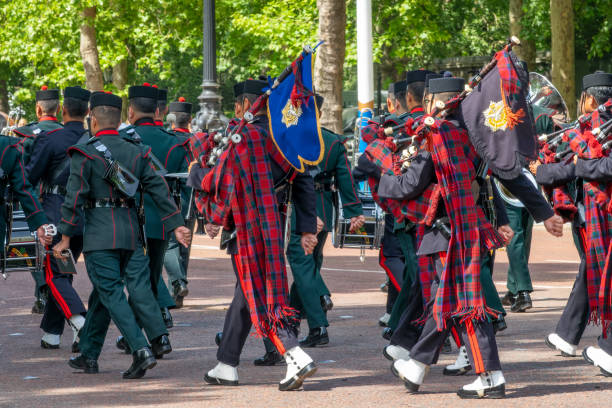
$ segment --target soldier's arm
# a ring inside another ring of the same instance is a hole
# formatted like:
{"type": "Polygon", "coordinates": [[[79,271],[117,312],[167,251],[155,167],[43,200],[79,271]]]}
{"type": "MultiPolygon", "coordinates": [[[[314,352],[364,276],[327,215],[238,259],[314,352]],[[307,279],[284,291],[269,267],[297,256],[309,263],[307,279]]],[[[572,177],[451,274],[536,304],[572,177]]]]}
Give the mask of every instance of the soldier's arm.
{"type": "Polygon", "coordinates": [[[7,171],[7,175],[10,180],[14,193],[17,197],[26,215],[26,220],[31,231],[34,231],[44,224],[48,222],[37,196],[32,186],[25,175],[25,171],[21,153],[17,146],[7,146],[2,159],[3,168],[7,171]],[[6,167],[5,164],[12,164],[6,167]]]}
{"type": "Polygon", "coordinates": [[[53,154],[53,147],[51,143],[49,143],[50,139],[46,133],[42,133],[34,140],[29,161],[25,168],[26,174],[30,182],[34,186],[38,184],[41,178],[47,170],[47,166],[53,154]]]}
{"type": "MultiPolygon", "coordinates": [[[[540,222],[548,219],[554,216],[554,212],[552,208],[540,192],[529,180],[522,172],[519,176],[513,179],[509,180],[499,178],[499,181],[518,199],[524,204],[526,210],[529,212],[536,222],[540,222]]],[[[541,164],[538,168],[543,166],[541,164]]]]}
{"type": "Polygon", "coordinates": [[[315,199],[314,180],[308,173],[298,173],[293,182],[293,195],[292,202],[293,202],[296,215],[296,233],[311,233],[316,234],[317,223],[316,220],[317,216],[316,211],[315,199]]]}
{"type": "Polygon", "coordinates": [[[342,203],[344,214],[346,218],[352,218],[363,214],[362,204],[357,196],[355,184],[349,164],[346,149],[342,143],[337,143],[335,147],[337,154],[335,155],[337,159],[335,166],[337,185],[340,195],[342,203]]]}
{"type": "Polygon", "coordinates": [[[548,164],[540,164],[537,169],[536,176],[536,181],[541,185],[545,187],[557,187],[562,186],[572,181],[576,178],[576,166],[572,163],[568,164],[562,163],[550,163],[548,164]]]}
{"type": "Polygon", "coordinates": [[[509,224],[509,220],[504,201],[503,200],[495,183],[491,183],[492,190],[493,196],[493,201],[496,213],[497,225],[501,226],[509,224]]]}
{"type": "Polygon", "coordinates": [[[142,166],[140,181],[145,192],[150,195],[158,210],[166,231],[173,231],[178,227],[184,225],[184,220],[181,214],[170,195],[170,190],[164,178],[156,174],[154,167],[149,156],[150,148],[145,146],[145,154],[143,155],[142,166]]]}
{"type": "Polygon", "coordinates": [[[604,157],[597,159],[578,159],[575,168],[575,175],[586,180],[591,181],[608,182],[612,181],[612,157],[604,157]]]}
{"type": "Polygon", "coordinates": [[[72,236],[81,232],[78,227],[80,219],[81,209],[90,193],[90,186],[89,182],[91,171],[91,158],[79,150],[71,148],[68,153],[71,154],[70,165],[70,174],[66,188],[67,192],[61,208],[61,220],[57,230],[64,236],[72,236]]]}
{"type": "Polygon", "coordinates": [[[398,200],[411,200],[419,197],[432,182],[435,182],[435,172],[432,158],[430,153],[426,151],[421,151],[414,159],[406,172],[399,176],[393,175],[382,175],[380,181],[378,188],[378,193],[381,198],[386,198],[398,200]]]}

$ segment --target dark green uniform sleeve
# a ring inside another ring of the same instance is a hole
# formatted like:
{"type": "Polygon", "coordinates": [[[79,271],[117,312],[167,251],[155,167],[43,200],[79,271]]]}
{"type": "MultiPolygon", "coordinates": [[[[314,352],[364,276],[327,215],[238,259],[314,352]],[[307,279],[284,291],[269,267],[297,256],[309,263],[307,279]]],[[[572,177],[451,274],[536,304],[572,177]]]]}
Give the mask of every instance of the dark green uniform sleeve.
{"type": "Polygon", "coordinates": [[[67,192],[61,210],[61,214],[62,218],[58,227],[58,231],[63,235],[70,236],[81,233],[79,226],[80,209],[81,209],[90,192],[89,178],[91,170],[91,164],[90,159],[78,151],[73,151],[70,164],[70,175],[66,186],[67,192]]]}
{"type": "Polygon", "coordinates": [[[41,205],[35,192],[25,175],[24,166],[21,153],[17,146],[8,146],[6,151],[2,160],[2,167],[9,177],[12,188],[20,203],[25,214],[28,225],[31,231],[34,231],[42,225],[48,222],[41,205]]]}
{"type": "Polygon", "coordinates": [[[337,184],[341,198],[344,215],[345,218],[352,218],[363,214],[363,211],[361,202],[357,196],[354,180],[351,171],[347,155],[346,149],[342,143],[336,143],[337,154],[335,156],[337,159],[335,167],[337,184]]]}
{"type": "MultiPolygon", "coordinates": [[[[145,191],[152,199],[159,212],[165,231],[172,231],[178,227],[184,225],[184,220],[180,212],[171,198],[169,188],[164,178],[156,174],[154,167],[151,161],[150,157],[147,153],[144,157],[141,178],[140,180],[145,191]]],[[[150,153],[150,148],[146,148],[150,153]]]]}

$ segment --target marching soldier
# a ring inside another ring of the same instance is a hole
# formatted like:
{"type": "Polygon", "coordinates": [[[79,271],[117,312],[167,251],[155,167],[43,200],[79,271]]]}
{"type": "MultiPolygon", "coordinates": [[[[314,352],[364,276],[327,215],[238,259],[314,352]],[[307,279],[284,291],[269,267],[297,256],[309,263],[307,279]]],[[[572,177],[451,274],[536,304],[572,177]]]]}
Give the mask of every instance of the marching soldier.
{"type": "MultiPolygon", "coordinates": [[[[167,132],[155,123],[154,118],[158,114],[158,90],[146,83],[141,86],[131,86],[128,91],[129,106],[128,119],[132,125],[121,130],[121,134],[137,139],[143,144],[151,147],[153,156],[168,173],[182,173],[187,172],[190,161],[188,141],[177,141],[175,136],[167,132]]],[[[150,260],[150,266],[152,285],[165,322],[168,329],[174,325],[169,309],[176,306],[161,277],[166,249],[168,245],[168,231],[164,228],[163,221],[158,213],[151,197],[145,194],[146,233],[148,255],[150,260]]],[[[122,348],[122,340],[118,339],[118,347],[122,348]]]]}
{"type": "MultiPolygon", "coordinates": [[[[186,248],[178,244],[172,236],[169,241],[164,260],[164,264],[168,277],[168,284],[172,291],[172,296],[176,304],[176,308],[181,308],[183,304],[183,300],[189,293],[188,287],[187,272],[189,261],[190,251],[190,247],[186,248]]],[[[193,135],[189,132],[189,125],[191,120],[192,104],[185,102],[185,98],[179,96],[178,101],[170,103],[168,109],[169,114],[168,117],[171,127],[170,133],[174,134],[180,142],[189,141],[193,135]]],[[[190,189],[182,189],[182,214],[185,219],[186,225],[193,233],[196,217],[187,218],[187,212],[189,208],[191,196],[190,189]]],[[[190,161],[194,160],[190,153],[190,161]]]]}
{"type": "MultiPolygon", "coordinates": [[[[24,126],[14,129],[14,133],[18,136],[22,138],[19,145],[23,153],[23,160],[24,166],[28,164],[34,140],[41,132],[51,131],[62,127],[57,118],[60,109],[59,98],[59,90],[55,89],[50,89],[46,86],[42,86],[40,90],[36,92],[36,105],[35,110],[38,121],[30,123],[24,126]]],[[[32,313],[43,313],[49,294],[43,271],[39,270],[31,273],[35,283],[35,294],[36,300],[32,308],[32,313]]]]}
{"type": "MultiPolygon", "coordinates": [[[[66,192],[66,185],[69,174],[69,159],[66,153],[69,147],[76,144],[81,139],[87,140],[88,134],[85,130],[83,123],[88,111],[90,92],[79,87],[67,87],[64,91],[64,100],[62,110],[64,126],[50,131],[40,133],[34,142],[29,163],[26,167],[26,173],[32,185],[40,185],[42,205],[49,220],[58,226],[61,216],[60,211],[66,192]]],[[[46,283],[50,289],[52,301],[47,302],[41,324],[44,333],[40,347],[58,349],[64,328],[65,319],[73,329],[73,339],[72,352],[78,352],[78,332],[84,324],[86,310],[80,298],[72,286],[73,275],[60,273],[57,259],[47,254],[45,273],[46,283]]],[[[80,255],[83,247],[82,226],[81,222],[71,240],[70,250],[75,261],[80,255]]],[[[59,242],[60,236],[55,236],[53,244],[59,242]]]]}
{"type": "Polygon", "coordinates": [[[170,198],[167,183],[155,172],[151,157],[151,149],[126,136],[120,136],[117,130],[121,120],[122,98],[109,93],[95,91],[90,98],[90,131],[94,136],[85,143],[71,147],[68,152],[71,158],[71,167],[59,230],[62,234],[62,240],[53,247],[54,257],[63,258],[73,236],[79,233],[80,209],[84,208],[84,224],[83,251],[88,274],[93,285],[86,322],[82,329],[79,346],[82,354],[69,360],[70,367],[90,373],[98,373],[98,359],[111,318],[121,332],[133,355],[132,365],[122,374],[125,379],[142,378],[148,370],[156,365],[156,359],[171,351],[167,330],[152,291],[148,260],[143,250],[144,234],[137,210],[136,196],[139,188],[146,191],[153,201],[167,231],[174,231],[178,241],[187,246],[191,238],[174,203],[170,198]],[[144,336],[138,323],[143,325],[151,345],[144,336]],[[124,287],[129,293],[129,304],[124,293],[124,287]]]}
{"type": "MultiPolygon", "coordinates": [[[[228,158],[228,165],[239,165],[251,174],[244,179],[236,169],[227,175],[234,178],[239,187],[237,199],[243,208],[228,208],[226,203],[213,216],[220,216],[220,212],[231,211],[231,218],[236,228],[235,238],[227,236],[228,251],[232,256],[232,263],[238,280],[232,302],[226,316],[222,336],[216,336],[220,343],[217,354],[218,364],[204,376],[208,384],[229,385],[238,385],[238,366],[243,346],[253,324],[260,335],[269,338],[287,363],[287,374],[279,384],[279,391],[298,389],[306,378],[315,373],[316,366],[311,357],[299,347],[296,330],[293,323],[293,312],[287,309],[285,280],[282,250],[282,208],[288,198],[288,189],[291,184],[296,220],[296,232],[301,235],[301,246],[310,255],[316,246],[316,218],[313,179],[307,174],[294,172],[270,140],[268,122],[264,108],[255,114],[253,120],[244,127],[241,134],[240,150],[232,153],[240,156],[228,158]],[[252,232],[247,232],[247,223],[256,223],[257,227],[249,224],[248,228],[257,228],[252,232]],[[255,213],[259,214],[261,221],[249,218],[255,213]],[[262,228],[260,222],[265,222],[270,228],[262,228]],[[252,249],[261,248],[261,253],[252,249]]],[[[235,113],[239,118],[246,113],[268,85],[267,81],[248,80],[233,87],[236,96],[235,113]]],[[[215,236],[226,218],[224,214],[206,227],[210,236],[215,236]]],[[[197,166],[195,172],[204,173],[210,170],[197,166]]]]}
{"type": "MultiPolygon", "coordinates": [[[[578,178],[578,187],[577,200],[584,211],[579,211],[572,223],[572,228],[576,231],[576,235],[583,236],[581,245],[585,247],[586,256],[581,261],[580,268],[568,300],[554,332],[546,337],[545,342],[551,349],[560,351],[563,357],[576,357],[579,343],[588,323],[593,320],[611,318],[597,308],[597,293],[609,293],[609,287],[596,287],[597,280],[588,277],[597,273],[593,257],[588,255],[590,251],[589,240],[598,237],[589,237],[584,228],[582,235],[580,222],[592,222],[591,229],[599,224],[589,220],[581,220],[580,213],[587,214],[584,184],[591,182],[609,183],[611,178],[609,168],[609,157],[590,159],[577,158],[576,164],[563,162],[559,163],[545,164],[538,166],[536,177],[537,181],[546,187],[556,187],[564,185],[578,178]]],[[[603,104],[612,98],[612,73],[597,72],[583,77],[583,89],[580,108],[582,115],[590,114],[603,104]]],[[[604,375],[612,376],[612,334],[607,332],[607,337],[602,333],[597,347],[588,347],[583,350],[583,355],[587,361],[600,367],[604,375]]],[[[609,251],[606,247],[608,259],[602,272],[601,285],[610,284],[603,276],[609,269],[609,251]]],[[[602,237],[609,236],[609,228],[602,224],[597,235],[602,237]]],[[[609,112],[601,114],[601,120],[604,122],[612,117],[609,112]]]]}
{"type": "MultiPolygon", "coordinates": [[[[333,306],[326,286],[320,273],[323,261],[323,249],[329,232],[333,230],[333,213],[338,210],[339,203],[333,196],[339,192],[344,218],[351,221],[350,231],[355,231],[362,227],[365,220],[361,204],[356,192],[355,183],[352,176],[344,144],[345,138],[335,134],[324,128],[320,128],[325,147],[324,157],[320,163],[314,177],[317,213],[318,217],[323,223],[323,227],[317,236],[318,243],[311,255],[306,255],[300,244],[300,235],[295,232],[295,217],[292,217],[292,231],[287,251],[287,256],[294,279],[290,292],[290,306],[302,312],[301,316],[306,316],[309,328],[308,335],[299,342],[302,347],[313,347],[327,344],[330,340],[326,329],[329,325],[326,314],[333,306]]],[[[320,111],[324,99],[317,94],[317,106],[320,111]]]]}

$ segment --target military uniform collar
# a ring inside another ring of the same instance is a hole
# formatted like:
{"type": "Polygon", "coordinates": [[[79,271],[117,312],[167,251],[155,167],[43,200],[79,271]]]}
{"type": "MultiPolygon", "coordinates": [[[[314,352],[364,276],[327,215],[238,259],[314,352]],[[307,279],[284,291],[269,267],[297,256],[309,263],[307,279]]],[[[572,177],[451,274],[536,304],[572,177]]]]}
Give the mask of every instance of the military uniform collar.
{"type": "Polygon", "coordinates": [[[422,113],[424,112],[424,108],[422,106],[418,106],[414,108],[408,113],[422,113]]]}
{"type": "Polygon", "coordinates": [[[145,117],[140,119],[139,119],[132,125],[137,126],[157,126],[153,118],[151,117],[145,117]]]}
{"type": "Polygon", "coordinates": [[[51,121],[58,122],[58,120],[55,116],[47,115],[43,115],[39,120],[39,122],[47,121],[51,121]]]}
{"type": "Polygon", "coordinates": [[[79,121],[68,121],[70,122],[65,122],[64,125],[65,128],[84,128],[84,126],[83,122],[79,121]]]}
{"type": "Polygon", "coordinates": [[[162,127],[163,127],[163,123],[164,125],[163,121],[158,120],[154,120],[155,125],[162,127]]]}
{"type": "Polygon", "coordinates": [[[174,132],[183,133],[189,133],[191,132],[187,129],[183,128],[174,128],[173,130],[174,132]]]}
{"type": "Polygon", "coordinates": [[[97,132],[95,136],[96,138],[99,137],[109,135],[119,135],[117,129],[111,128],[107,129],[104,129],[97,132]]]}

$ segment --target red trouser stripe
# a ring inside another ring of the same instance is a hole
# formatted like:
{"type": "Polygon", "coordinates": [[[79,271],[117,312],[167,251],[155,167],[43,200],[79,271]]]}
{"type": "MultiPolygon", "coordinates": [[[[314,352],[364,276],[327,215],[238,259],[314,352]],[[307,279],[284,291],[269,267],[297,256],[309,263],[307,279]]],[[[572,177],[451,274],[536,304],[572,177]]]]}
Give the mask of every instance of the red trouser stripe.
{"type": "Polygon", "coordinates": [[[386,264],[387,258],[384,256],[383,251],[383,247],[381,246],[379,253],[379,264],[383,269],[385,271],[391,282],[397,290],[399,292],[401,291],[401,287],[394,276],[390,269],[386,264]]]}
{"type": "Polygon", "coordinates": [[[462,342],[461,338],[458,333],[456,327],[452,326],[450,330],[452,336],[455,342],[455,343],[459,348],[462,344],[462,342]]]}
{"type": "Polygon", "coordinates": [[[481,352],[479,346],[478,341],[472,321],[469,319],[465,321],[468,338],[470,345],[470,349],[474,360],[475,370],[476,374],[482,374],[485,370],[481,352]]]}
{"type": "Polygon", "coordinates": [[[68,320],[73,315],[70,309],[62,296],[53,282],[53,273],[51,268],[50,259],[50,254],[46,254],[45,270],[46,282],[50,289],[55,300],[56,300],[65,316],[68,320]]]}

